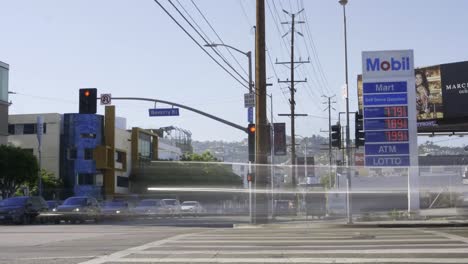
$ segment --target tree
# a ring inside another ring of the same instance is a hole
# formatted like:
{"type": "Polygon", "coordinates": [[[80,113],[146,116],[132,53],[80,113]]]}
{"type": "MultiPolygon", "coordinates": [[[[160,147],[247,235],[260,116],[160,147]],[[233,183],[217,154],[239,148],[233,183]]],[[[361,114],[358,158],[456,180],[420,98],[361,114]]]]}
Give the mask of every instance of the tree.
{"type": "Polygon", "coordinates": [[[30,152],[14,146],[0,145],[0,189],[3,199],[7,198],[15,194],[18,189],[24,184],[31,182],[38,176],[38,163],[36,157],[30,152]]]}
{"type": "MultiPolygon", "coordinates": [[[[63,182],[58,178],[54,176],[54,174],[44,169],[40,171],[42,182],[42,196],[47,200],[57,199],[60,195],[63,188],[63,182]]],[[[31,194],[38,195],[39,193],[38,187],[39,183],[38,177],[35,177],[32,182],[26,183],[29,188],[31,194]]]]}
{"type": "Polygon", "coordinates": [[[181,160],[182,161],[190,161],[209,162],[216,162],[220,161],[211,153],[212,152],[206,151],[201,154],[194,153],[182,155],[181,160]]]}

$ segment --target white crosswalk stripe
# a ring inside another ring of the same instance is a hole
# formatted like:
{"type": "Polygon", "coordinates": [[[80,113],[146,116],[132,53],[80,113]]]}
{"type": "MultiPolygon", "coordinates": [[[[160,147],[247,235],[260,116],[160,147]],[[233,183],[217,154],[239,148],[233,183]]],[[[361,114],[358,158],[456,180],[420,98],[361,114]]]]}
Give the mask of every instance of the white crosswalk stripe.
{"type": "Polygon", "coordinates": [[[108,256],[98,258],[82,263],[87,264],[116,263],[464,263],[468,263],[468,238],[438,231],[413,229],[368,229],[348,228],[324,229],[302,228],[279,229],[271,228],[260,228],[250,230],[228,229],[221,229],[192,234],[180,235],[117,252],[108,256]]]}

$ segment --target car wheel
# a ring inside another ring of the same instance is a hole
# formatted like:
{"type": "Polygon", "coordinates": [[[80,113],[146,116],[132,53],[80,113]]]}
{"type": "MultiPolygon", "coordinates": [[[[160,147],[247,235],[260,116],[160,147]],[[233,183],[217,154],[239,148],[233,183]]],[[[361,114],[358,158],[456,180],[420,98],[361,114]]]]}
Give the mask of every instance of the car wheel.
{"type": "Polygon", "coordinates": [[[30,223],[30,220],[28,215],[27,214],[23,214],[21,218],[20,223],[21,224],[25,225],[30,223]]]}

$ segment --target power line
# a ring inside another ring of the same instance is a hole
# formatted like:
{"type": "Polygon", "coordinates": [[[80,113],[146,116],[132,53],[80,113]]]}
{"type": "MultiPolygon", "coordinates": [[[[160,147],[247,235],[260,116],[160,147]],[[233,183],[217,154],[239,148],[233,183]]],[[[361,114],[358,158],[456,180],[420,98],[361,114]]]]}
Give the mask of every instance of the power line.
{"type": "Polygon", "coordinates": [[[217,64],[226,72],[240,84],[247,89],[249,89],[249,87],[236,77],[228,70],[218,61],[206,50],[203,47],[184,27],[171,15],[168,11],[158,0],[154,0],[172,20],[183,30],[186,35],[190,37],[195,43],[201,49],[217,64]]]}
{"type": "MultiPolygon", "coordinates": [[[[223,45],[225,44],[219,35],[216,31],[203,13],[199,8],[196,3],[192,0],[191,1],[192,3],[195,7],[199,13],[203,18],[206,23],[207,23],[218,39],[223,45]]],[[[246,75],[248,74],[246,70],[244,68],[239,62],[236,57],[232,54],[231,50],[227,47],[225,47],[225,48],[238,65],[246,75]]]]}
{"type": "MultiPolygon", "coordinates": [[[[210,39],[204,32],[198,24],[193,18],[190,14],[179,1],[180,0],[176,0],[177,2],[189,17],[193,22],[200,30],[203,34],[204,36],[194,27],[180,11],[172,2],[173,1],[169,0],[169,2],[176,10],[179,14],[192,28],[203,40],[206,44],[212,44],[209,42],[213,42],[210,39]],[[204,37],[205,35],[206,39],[204,37]]],[[[248,83],[248,81],[239,73],[215,47],[211,47],[212,49],[226,64],[228,66],[242,79],[248,83]]]]}

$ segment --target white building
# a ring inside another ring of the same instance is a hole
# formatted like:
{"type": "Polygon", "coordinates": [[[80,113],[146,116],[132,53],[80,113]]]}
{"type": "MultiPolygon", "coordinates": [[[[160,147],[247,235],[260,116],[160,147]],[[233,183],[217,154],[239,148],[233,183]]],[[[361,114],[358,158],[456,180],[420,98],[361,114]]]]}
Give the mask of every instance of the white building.
{"type": "Polygon", "coordinates": [[[62,116],[57,113],[46,113],[44,114],[9,115],[8,120],[8,131],[9,135],[8,140],[8,144],[9,144],[29,150],[38,158],[37,118],[38,116],[42,116],[44,119],[44,123],[42,139],[42,155],[41,168],[53,173],[55,177],[60,177],[60,144],[61,124],[62,116]]]}
{"type": "Polygon", "coordinates": [[[173,160],[175,161],[180,160],[182,153],[181,149],[174,144],[171,140],[163,138],[158,138],[158,159],[161,160],[173,160]]]}
{"type": "Polygon", "coordinates": [[[0,145],[7,143],[8,131],[7,126],[8,128],[8,109],[9,105],[8,96],[8,77],[9,65],[0,61],[0,145]]]}

